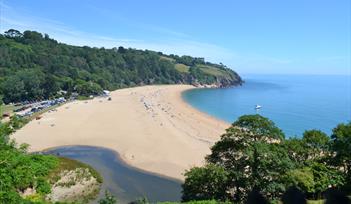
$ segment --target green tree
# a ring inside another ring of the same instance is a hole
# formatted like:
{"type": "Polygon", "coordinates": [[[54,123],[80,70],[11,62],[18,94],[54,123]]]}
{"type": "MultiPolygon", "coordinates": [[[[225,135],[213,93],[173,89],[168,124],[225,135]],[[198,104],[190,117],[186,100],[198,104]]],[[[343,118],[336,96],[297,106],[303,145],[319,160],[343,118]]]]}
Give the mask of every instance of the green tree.
{"type": "Polygon", "coordinates": [[[228,174],[225,169],[219,166],[213,164],[209,164],[203,167],[195,167],[191,169],[184,174],[186,179],[182,186],[183,190],[182,201],[201,200],[209,200],[213,199],[218,200],[225,201],[229,196],[227,192],[228,174]]]}
{"type": "Polygon", "coordinates": [[[306,149],[306,145],[304,143],[302,139],[298,138],[290,138],[282,142],[282,144],[283,146],[287,152],[290,158],[296,165],[300,166],[300,167],[305,165],[305,163],[308,159],[309,155],[308,154],[308,149],[306,149]]]}
{"type": "Polygon", "coordinates": [[[17,72],[13,75],[6,79],[3,83],[3,89],[2,87],[5,102],[8,102],[12,101],[16,102],[24,100],[37,100],[43,97],[44,91],[42,86],[43,82],[43,74],[37,70],[33,70],[27,69],[25,70],[21,70],[17,72]]]}
{"type": "Polygon", "coordinates": [[[310,193],[314,193],[315,189],[315,186],[313,173],[311,168],[309,167],[302,167],[304,168],[297,169],[293,169],[287,172],[284,179],[286,183],[287,186],[294,186],[298,188],[304,192],[310,193]]]}
{"type": "Polygon", "coordinates": [[[25,95],[25,87],[24,83],[19,77],[15,76],[11,76],[5,80],[2,85],[3,88],[2,88],[4,96],[4,102],[6,103],[20,101],[22,100],[24,95],[25,95]]]}
{"type": "Polygon", "coordinates": [[[293,164],[284,148],[279,144],[284,137],[282,131],[274,125],[272,121],[259,115],[243,115],[227,129],[225,134],[222,135],[220,140],[211,149],[212,153],[207,158],[208,162],[221,166],[229,172],[230,185],[226,187],[234,192],[234,200],[242,201],[247,193],[254,188],[258,188],[264,193],[273,197],[277,196],[285,190],[281,177],[288,169],[292,168],[293,164]]]}
{"type": "Polygon", "coordinates": [[[232,124],[233,126],[238,127],[242,129],[251,133],[252,134],[252,138],[256,141],[270,141],[277,140],[279,141],[285,138],[284,134],[281,129],[275,126],[274,122],[260,115],[256,114],[257,115],[244,115],[240,117],[239,118],[239,119],[232,124]]]}
{"type": "Polygon", "coordinates": [[[327,153],[329,143],[330,139],[325,133],[319,130],[308,130],[303,133],[303,137],[302,142],[307,146],[303,148],[306,150],[308,150],[308,153],[310,157],[314,159],[315,158],[323,156],[327,153]]]}
{"type": "Polygon", "coordinates": [[[92,95],[97,95],[101,93],[102,93],[102,88],[97,84],[93,82],[88,82],[81,80],[77,80],[77,84],[75,88],[77,92],[81,95],[87,96],[92,95]]]}
{"type": "Polygon", "coordinates": [[[23,37],[23,34],[17,30],[13,29],[9,29],[9,30],[4,32],[6,37],[11,38],[15,38],[19,39],[19,38],[23,37]]]}
{"type": "Polygon", "coordinates": [[[287,172],[284,177],[285,182],[287,186],[294,186],[298,188],[308,195],[313,199],[322,199],[322,194],[327,190],[332,187],[340,187],[345,184],[345,180],[343,176],[341,171],[335,168],[330,167],[325,164],[317,162],[311,162],[310,164],[305,166],[301,168],[293,169],[287,172]]]}
{"type": "Polygon", "coordinates": [[[259,115],[243,115],[231,125],[211,149],[211,154],[206,157],[207,166],[193,168],[185,174],[186,186],[183,186],[183,196],[188,200],[214,199],[229,200],[236,202],[243,202],[250,191],[254,189],[259,190],[266,197],[272,200],[278,199],[287,188],[295,186],[301,190],[311,199],[321,199],[323,194],[331,187],[336,188],[345,187],[344,190],[349,194],[350,180],[350,148],[351,122],[344,124],[340,124],[333,130],[332,139],[319,130],[306,130],[301,138],[290,138],[285,140],[282,132],[272,121],[259,115]],[[209,170],[208,165],[213,165],[222,169],[226,177],[223,179],[209,170]],[[214,197],[213,193],[221,196],[214,197]]]}
{"type": "Polygon", "coordinates": [[[347,123],[342,123],[337,126],[337,127],[333,129],[333,132],[331,136],[332,140],[332,149],[335,153],[335,157],[332,158],[332,163],[341,168],[345,174],[346,180],[351,187],[351,121],[347,123]]]}
{"type": "Polygon", "coordinates": [[[57,77],[56,77],[52,75],[46,75],[44,81],[42,85],[44,92],[44,97],[46,98],[50,98],[50,97],[55,95],[60,89],[57,77]]]}
{"type": "Polygon", "coordinates": [[[340,187],[344,185],[345,183],[345,179],[341,171],[335,168],[330,167],[323,163],[316,162],[312,162],[309,166],[311,169],[313,174],[315,186],[314,187],[314,198],[321,199],[322,197],[322,193],[326,191],[328,188],[335,187],[340,187]]]}

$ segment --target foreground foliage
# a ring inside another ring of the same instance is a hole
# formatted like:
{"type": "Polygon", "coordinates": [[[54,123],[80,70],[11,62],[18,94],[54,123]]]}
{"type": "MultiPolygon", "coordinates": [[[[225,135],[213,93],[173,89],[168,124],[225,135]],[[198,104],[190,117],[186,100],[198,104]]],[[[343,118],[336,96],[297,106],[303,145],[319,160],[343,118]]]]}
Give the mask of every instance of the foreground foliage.
{"type": "MultiPolygon", "coordinates": [[[[28,204],[32,203],[43,204],[47,204],[51,202],[46,201],[46,195],[50,193],[52,184],[59,180],[61,171],[67,171],[77,169],[77,168],[88,169],[92,176],[97,179],[97,183],[102,183],[102,177],[93,169],[87,165],[70,159],[54,157],[50,155],[28,154],[27,151],[28,145],[24,144],[18,146],[15,141],[10,139],[9,135],[17,129],[23,126],[27,121],[13,116],[10,121],[6,123],[0,123],[0,203],[13,204],[19,204],[24,203],[28,204]],[[27,195],[24,194],[26,190],[30,190],[34,192],[27,195]]],[[[95,191],[80,197],[75,203],[86,203],[97,195],[99,188],[95,191]]]]}
{"type": "Polygon", "coordinates": [[[221,201],[244,202],[251,190],[255,189],[259,191],[267,198],[271,200],[279,199],[289,187],[294,186],[303,191],[309,199],[321,199],[325,191],[332,187],[351,193],[350,189],[351,181],[350,176],[351,140],[351,122],[344,124],[340,124],[334,129],[331,137],[318,130],[306,130],[301,139],[295,138],[286,139],[283,133],[272,121],[259,115],[244,115],[231,125],[211,149],[211,154],[206,157],[207,163],[204,167],[194,167],[185,173],[186,178],[183,187],[183,201],[215,199],[221,201]]]}
{"type": "Polygon", "coordinates": [[[15,118],[8,123],[4,124],[0,124],[0,203],[23,203],[24,201],[19,193],[22,192],[28,188],[34,188],[40,196],[41,195],[46,194],[50,192],[50,186],[45,178],[51,170],[55,168],[58,164],[57,158],[49,155],[30,155],[26,153],[27,145],[22,145],[17,149],[15,142],[9,139],[9,134],[13,132],[15,128],[19,128],[19,119],[15,118]]]}

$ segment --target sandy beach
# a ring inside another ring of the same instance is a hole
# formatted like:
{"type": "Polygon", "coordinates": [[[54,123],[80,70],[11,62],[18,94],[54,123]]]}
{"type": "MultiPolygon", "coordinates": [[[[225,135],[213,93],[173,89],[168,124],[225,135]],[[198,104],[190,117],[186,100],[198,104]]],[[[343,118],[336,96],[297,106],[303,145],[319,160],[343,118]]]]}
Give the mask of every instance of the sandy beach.
{"type": "Polygon", "coordinates": [[[11,136],[16,139],[17,143],[28,143],[31,151],[38,151],[53,147],[67,145],[86,145],[106,147],[117,151],[126,162],[135,167],[148,171],[183,180],[183,174],[186,169],[203,164],[205,155],[209,154],[210,148],[230,124],[207,115],[193,108],[181,99],[181,92],[195,87],[188,85],[157,85],[123,89],[111,92],[111,102],[104,98],[96,98],[92,100],[70,102],[52,111],[44,113],[40,120],[34,120],[11,136]]]}

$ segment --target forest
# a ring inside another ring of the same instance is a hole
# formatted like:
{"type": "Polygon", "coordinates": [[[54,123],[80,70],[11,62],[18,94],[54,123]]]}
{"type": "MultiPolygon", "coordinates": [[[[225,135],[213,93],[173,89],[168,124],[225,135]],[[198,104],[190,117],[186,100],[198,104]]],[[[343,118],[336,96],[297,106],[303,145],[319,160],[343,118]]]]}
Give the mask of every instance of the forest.
{"type": "Polygon", "coordinates": [[[238,85],[243,82],[238,74],[224,65],[207,62],[202,58],[186,56],[168,55],[159,52],[120,47],[109,49],[84,46],[80,47],[60,43],[47,35],[34,31],[26,31],[22,32],[11,29],[0,35],[0,96],[5,103],[40,100],[54,97],[60,94],[69,97],[73,92],[83,96],[98,95],[104,90],[113,90],[121,88],[153,84],[175,84],[214,85],[218,87],[224,87],[238,85]]]}

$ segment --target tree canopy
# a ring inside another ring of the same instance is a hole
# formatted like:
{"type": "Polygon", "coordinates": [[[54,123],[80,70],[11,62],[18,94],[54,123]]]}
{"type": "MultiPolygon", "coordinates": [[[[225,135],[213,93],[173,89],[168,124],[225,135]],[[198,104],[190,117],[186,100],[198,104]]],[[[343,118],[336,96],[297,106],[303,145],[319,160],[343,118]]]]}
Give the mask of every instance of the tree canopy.
{"type": "Polygon", "coordinates": [[[285,139],[281,130],[269,119],[259,115],[244,115],[234,122],[211,148],[211,153],[206,158],[207,164],[203,167],[195,167],[187,171],[185,175],[186,179],[183,185],[183,201],[207,199],[226,201],[244,202],[251,190],[259,190],[267,199],[279,199],[289,187],[294,186],[304,192],[309,198],[320,199],[327,190],[332,187],[341,189],[349,193],[351,192],[349,188],[351,182],[350,175],[350,143],[349,139],[351,128],[351,123],[338,125],[334,130],[331,137],[318,130],[306,130],[302,137],[285,139]]]}
{"type": "Polygon", "coordinates": [[[331,135],[332,141],[331,145],[332,147],[333,152],[336,152],[335,157],[333,157],[332,161],[334,165],[339,166],[341,167],[343,172],[347,175],[347,180],[349,181],[349,185],[348,187],[351,191],[351,121],[347,123],[342,123],[337,126],[337,127],[333,129],[333,134],[331,135]]]}

